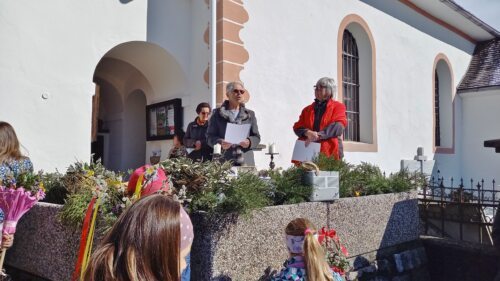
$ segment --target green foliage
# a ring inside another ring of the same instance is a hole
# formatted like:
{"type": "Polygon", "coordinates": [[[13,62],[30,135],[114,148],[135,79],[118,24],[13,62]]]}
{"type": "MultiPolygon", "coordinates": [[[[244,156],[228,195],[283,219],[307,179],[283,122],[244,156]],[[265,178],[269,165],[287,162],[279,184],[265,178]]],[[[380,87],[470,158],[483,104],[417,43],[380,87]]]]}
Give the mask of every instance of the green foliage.
{"type": "Polygon", "coordinates": [[[341,160],[336,160],[332,157],[328,157],[322,154],[313,161],[321,170],[328,171],[339,171],[340,181],[340,197],[351,197],[407,191],[412,190],[424,185],[426,181],[426,177],[419,173],[411,173],[407,170],[403,170],[393,174],[388,177],[381,172],[380,168],[372,164],[364,162],[358,165],[353,165],[341,160]]]}
{"type": "MultiPolygon", "coordinates": [[[[308,201],[314,188],[305,184],[303,180],[306,170],[302,168],[292,167],[285,170],[261,171],[261,177],[250,173],[242,173],[236,178],[232,173],[230,162],[223,163],[212,161],[200,163],[182,157],[164,161],[153,167],[151,173],[161,167],[169,177],[170,183],[169,194],[184,205],[191,211],[204,211],[210,214],[225,214],[229,213],[248,214],[253,210],[271,205],[294,204],[308,201]]],[[[99,221],[98,225],[100,232],[108,229],[125,208],[134,200],[127,195],[121,175],[108,170],[99,162],[89,164],[79,162],[70,166],[66,174],[50,173],[27,176],[19,181],[27,183],[40,181],[47,190],[47,202],[65,203],[59,215],[63,223],[76,227],[81,227],[88,205],[94,195],[99,197],[101,202],[98,215],[99,221]]],[[[321,155],[314,161],[322,171],[340,171],[340,197],[346,197],[407,191],[423,185],[426,180],[422,175],[410,173],[404,170],[386,177],[377,166],[364,162],[359,165],[354,165],[321,155]]]]}
{"type": "Polygon", "coordinates": [[[63,176],[60,172],[55,172],[53,173],[46,173],[42,174],[41,178],[41,182],[42,182],[45,189],[46,197],[41,201],[48,202],[58,204],[64,204],[68,194],[67,190],[63,184],[62,180],[63,176]]]}
{"type": "Polygon", "coordinates": [[[87,193],[74,194],[70,195],[67,199],[65,204],[59,213],[59,217],[63,223],[75,228],[81,228],[85,215],[87,209],[90,202],[92,198],[92,192],[85,192],[87,193]]]}
{"type": "Polygon", "coordinates": [[[270,189],[269,185],[258,177],[259,176],[249,173],[244,173],[233,179],[221,197],[221,201],[217,209],[221,213],[236,213],[246,215],[248,215],[252,210],[262,208],[270,205],[271,201],[269,197],[270,189]]]}
{"type": "Polygon", "coordinates": [[[99,231],[103,231],[109,228],[127,205],[130,204],[130,199],[126,195],[126,189],[122,181],[122,175],[106,169],[100,161],[89,163],[77,162],[69,167],[66,174],[58,179],[56,175],[51,179],[54,179],[53,185],[58,194],[67,196],[63,207],[60,211],[59,216],[62,222],[73,227],[81,227],[88,206],[93,197],[97,197],[99,202],[99,210],[98,217],[100,222],[99,227],[99,231]],[[58,184],[59,180],[65,188],[61,188],[58,184]]]}
{"type": "Polygon", "coordinates": [[[291,204],[299,203],[309,201],[309,197],[312,195],[313,187],[304,183],[303,179],[306,171],[303,169],[295,167],[292,167],[288,169],[283,171],[279,170],[270,172],[269,175],[271,179],[271,184],[273,188],[273,193],[272,197],[274,205],[291,204]]]}

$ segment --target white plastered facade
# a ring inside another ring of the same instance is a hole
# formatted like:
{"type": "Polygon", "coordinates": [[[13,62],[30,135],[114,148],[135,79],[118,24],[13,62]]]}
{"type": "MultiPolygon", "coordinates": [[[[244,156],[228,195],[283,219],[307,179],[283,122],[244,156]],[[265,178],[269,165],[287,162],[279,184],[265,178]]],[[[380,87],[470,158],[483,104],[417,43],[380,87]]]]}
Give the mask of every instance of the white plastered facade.
{"type": "MultiPolygon", "coordinates": [[[[1,87],[0,118],[13,124],[21,141],[38,169],[63,170],[75,160],[88,161],[90,153],[92,98],[96,90],[93,81],[106,80],[101,87],[115,93],[123,110],[132,98],[133,104],[150,104],[180,97],[184,108],[184,129],[195,116],[195,107],[200,102],[210,100],[210,91],[203,77],[209,63],[210,51],[203,37],[211,15],[206,2],[201,0],[93,1],[83,2],[32,3],[27,1],[5,2],[0,3],[0,83],[1,87]],[[156,53],[166,65],[155,65],[156,53]],[[41,98],[44,93],[48,93],[48,99],[41,98]],[[148,52],[156,48],[158,52],[148,52]]],[[[422,147],[429,158],[434,159],[444,174],[457,175],[463,172],[459,152],[464,144],[460,136],[465,135],[458,123],[463,118],[461,98],[455,94],[455,154],[434,154],[433,117],[433,82],[434,60],[438,54],[444,54],[449,59],[454,90],[465,73],[474,47],[472,43],[396,1],[378,6],[369,5],[362,1],[342,0],[289,1],[283,0],[248,0],[242,4],[250,17],[239,34],[250,57],[239,76],[252,95],[247,106],[256,112],[263,144],[276,143],[280,154],[275,159],[277,166],[289,167],[295,138],[292,127],[304,107],[313,101],[313,86],[320,77],[329,76],[338,80],[337,65],[339,24],[350,15],[357,15],[367,24],[374,46],[370,46],[375,56],[375,88],[376,152],[345,151],[345,159],[350,163],[371,162],[388,172],[399,170],[401,159],[413,159],[418,147],[422,147]]],[[[136,140],[119,142],[121,147],[114,147],[115,167],[121,170],[133,167],[133,163],[140,162],[141,155],[128,156],[127,152],[139,145],[136,140]]],[[[152,141],[141,148],[143,162],[147,163],[153,150],[161,149],[164,159],[172,141],[152,141]]],[[[268,167],[269,157],[262,151],[255,153],[258,169],[268,167]]],[[[113,115],[121,121],[132,119],[124,110],[113,115]]],[[[131,127],[140,128],[139,124],[120,124],[121,135],[131,127]]]]}

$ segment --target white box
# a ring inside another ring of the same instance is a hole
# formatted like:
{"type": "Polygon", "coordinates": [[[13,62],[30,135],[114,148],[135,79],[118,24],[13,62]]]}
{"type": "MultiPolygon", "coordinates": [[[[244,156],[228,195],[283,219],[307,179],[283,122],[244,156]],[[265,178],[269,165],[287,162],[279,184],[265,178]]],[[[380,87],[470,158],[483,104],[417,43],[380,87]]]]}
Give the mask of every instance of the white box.
{"type": "Polygon", "coordinates": [[[330,201],[334,200],[339,199],[339,171],[320,171],[318,176],[314,171],[310,171],[305,174],[304,179],[305,183],[313,186],[313,193],[311,194],[310,201],[330,201]]]}

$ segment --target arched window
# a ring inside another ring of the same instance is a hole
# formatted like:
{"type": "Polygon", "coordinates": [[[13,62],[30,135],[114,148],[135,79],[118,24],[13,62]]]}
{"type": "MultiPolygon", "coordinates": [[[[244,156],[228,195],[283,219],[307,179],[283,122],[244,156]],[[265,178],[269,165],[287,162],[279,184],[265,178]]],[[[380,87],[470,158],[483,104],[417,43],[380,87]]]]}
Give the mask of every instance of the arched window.
{"type": "Polygon", "coordinates": [[[359,93],[359,59],[358,50],[355,38],[353,36],[348,30],[345,30],[343,34],[343,48],[342,52],[343,62],[342,73],[343,101],[346,107],[346,113],[348,121],[348,125],[344,132],[344,139],[348,141],[360,142],[360,126],[359,93]]]}
{"type": "Polygon", "coordinates": [[[437,70],[435,72],[434,99],[434,103],[435,131],[435,146],[440,146],[440,138],[441,140],[440,131],[440,120],[439,115],[440,117],[439,100],[439,78],[437,70]]]}
{"type": "Polygon", "coordinates": [[[341,22],[339,28],[337,46],[337,75],[339,83],[338,92],[339,101],[342,101],[345,105],[348,124],[344,131],[344,141],[343,146],[345,152],[378,152],[377,139],[376,100],[376,57],[375,44],[369,28],[366,22],[359,15],[351,14],[345,17],[341,22]]]}
{"type": "Polygon", "coordinates": [[[450,154],[454,153],[455,140],[454,119],[454,103],[455,93],[453,77],[451,65],[447,57],[443,54],[438,54],[435,59],[432,76],[433,80],[433,104],[434,139],[433,137],[435,153],[441,153],[450,154]]]}

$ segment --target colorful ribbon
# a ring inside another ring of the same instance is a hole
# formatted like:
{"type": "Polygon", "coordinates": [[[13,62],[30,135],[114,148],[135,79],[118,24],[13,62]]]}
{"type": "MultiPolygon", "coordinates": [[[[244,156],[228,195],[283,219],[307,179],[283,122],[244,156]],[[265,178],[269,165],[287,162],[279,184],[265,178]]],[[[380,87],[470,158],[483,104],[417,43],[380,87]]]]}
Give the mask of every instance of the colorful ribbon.
{"type": "Polygon", "coordinates": [[[142,184],[144,176],[144,173],[140,175],[137,181],[134,194],[135,198],[135,200],[138,200],[141,196],[142,188],[142,184]]]}
{"type": "Polygon", "coordinates": [[[85,215],[84,221],[82,226],[82,230],[79,248],[79,252],[76,264],[75,265],[75,269],[72,276],[71,280],[74,281],[78,280],[79,274],[81,278],[81,276],[80,272],[83,272],[82,267],[82,263],[83,263],[89,230],[91,221],[92,213],[94,206],[95,203],[97,199],[95,196],[90,202],[85,215]]]}

